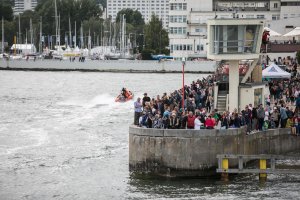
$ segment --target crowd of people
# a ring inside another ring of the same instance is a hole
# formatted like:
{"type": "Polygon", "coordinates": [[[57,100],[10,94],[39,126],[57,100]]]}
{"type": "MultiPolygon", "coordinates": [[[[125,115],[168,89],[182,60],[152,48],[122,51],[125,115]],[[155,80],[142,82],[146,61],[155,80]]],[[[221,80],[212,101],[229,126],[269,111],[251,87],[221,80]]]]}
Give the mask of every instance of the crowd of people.
{"type": "Polygon", "coordinates": [[[134,103],[135,111],[134,124],[138,126],[148,128],[171,129],[219,129],[238,128],[242,126],[246,126],[247,134],[253,133],[271,128],[293,128],[294,132],[300,135],[300,81],[299,74],[297,73],[288,80],[270,80],[269,83],[270,96],[265,99],[265,106],[262,104],[255,106],[251,104],[247,105],[244,109],[239,112],[235,110],[232,112],[227,111],[220,113],[217,109],[213,108],[213,84],[216,80],[216,75],[211,75],[201,80],[194,81],[188,86],[184,86],[184,105],[182,105],[182,89],[176,90],[169,94],[165,93],[161,96],[159,95],[155,98],[151,98],[145,93],[143,98],[138,98],[134,103]]]}

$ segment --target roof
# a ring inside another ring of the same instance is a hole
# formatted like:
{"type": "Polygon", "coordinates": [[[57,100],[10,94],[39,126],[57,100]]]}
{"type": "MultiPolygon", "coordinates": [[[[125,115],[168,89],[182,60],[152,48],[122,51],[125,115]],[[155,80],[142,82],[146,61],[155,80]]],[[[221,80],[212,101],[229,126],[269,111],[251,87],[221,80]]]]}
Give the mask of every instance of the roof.
{"type": "Polygon", "coordinates": [[[300,36],[300,27],[296,27],[296,28],[289,32],[284,35],[285,36],[289,37],[290,36],[300,36]]]}
{"type": "Polygon", "coordinates": [[[291,76],[291,74],[281,69],[280,67],[273,63],[274,64],[272,64],[268,67],[262,71],[262,77],[265,78],[290,78],[291,76]]]}
{"type": "Polygon", "coordinates": [[[13,44],[11,48],[11,50],[16,49],[14,48],[18,49],[27,50],[31,50],[31,49],[36,47],[32,44],[13,44]]]}

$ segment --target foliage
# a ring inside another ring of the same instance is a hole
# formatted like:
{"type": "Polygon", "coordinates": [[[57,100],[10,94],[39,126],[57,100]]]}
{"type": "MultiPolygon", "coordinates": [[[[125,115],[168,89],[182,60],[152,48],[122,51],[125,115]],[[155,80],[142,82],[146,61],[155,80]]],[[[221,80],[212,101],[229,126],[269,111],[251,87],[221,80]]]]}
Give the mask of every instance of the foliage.
{"type": "Polygon", "coordinates": [[[138,26],[146,24],[145,23],[141,13],[137,10],[134,11],[134,10],[127,8],[128,9],[123,9],[117,13],[116,22],[120,22],[120,19],[123,14],[125,15],[126,23],[131,24],[134,26],[138,26]]]}
{"type": "Polygon", "coordinates": [[[157,16],[153,15],[151,16],[151,20],[145,27],[145,32],[146,48],[154,50],[156,54],[159,54],[163,52],[167,52],[166,48],[169,44],[169,40],[167,31],[163,28],[162,23],[162,22],[157,16]]]}
{"type": "Polygon", "coordinates": [[[119,25],[119,30],[121,26],[120,24],[120,20],[123,14],[125,15],[126,23],[126,32],[128,33],[131,44],[136,47],[133,52],[137,52],[137,48],[140,52],[141,51],[144,45],[144,37],[143,35],[145,23],[141,13],[137,10],[127,9],[123,9],[117,13],[116,21],[119,25]]]}
{"type": "Polygon", "coordinates": [[[152,60],[152,56],[150,56],[156,52],[150,49],[144,49],[144,51],[143,49],[141,53],[142,57],[142,60],[152,60]]]}
{"type": "Polygon", "coordinates": [[[9,0],[1,0],[0,7],[0,21],[2,18],[2,16],[4,20],[11,21],[13,20],[13,5],[11,1],[9,0]]]}
{"type": "Polygon", "coordinates": [[[5,27],[4,31],[5,37],[5,41],[8,42],[9,45],[12,45],[13,43],[13,38],[16,34],[16,25],[15,21],[4,21],[4,27],[5,27]]]}
{"type": "Polygon", "coordinates": [[[105,9],[107,6],[106,1],[108,0],[96,0],[97,4],[101,4],[105,9]]]}
{"type": "MultiPolygon", "coordinates": [[[[65,35],[69,30],[69,19],[70,17],[72,32],[74,32],[75,21],[77,24],[76,31],[79,31],[80,27],[80,23],[85,20],[89,20],[92,17],[96,17],[100,18],[102,12],[99,7],[94,0],[62,0],[57,2],[57,12],[60,17],[60,23],[61,35],[65,35]]],[[[43,32],[44,32],[50,35],[55,35],[55,20],[54,13],[55,15],[54,4],[54,0],[42,0],[38,5],[35,10],[36,16],[42,16],[43,20],[43,32]]]]}

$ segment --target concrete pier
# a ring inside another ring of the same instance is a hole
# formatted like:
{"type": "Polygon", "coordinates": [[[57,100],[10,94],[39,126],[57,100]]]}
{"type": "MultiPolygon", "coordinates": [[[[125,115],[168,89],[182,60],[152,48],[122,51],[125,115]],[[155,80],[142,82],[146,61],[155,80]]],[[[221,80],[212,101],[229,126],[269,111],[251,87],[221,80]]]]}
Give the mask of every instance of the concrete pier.
{"type": "MultiPolygon", "coordinates": [[[[77,62],[79,61],[71,62],[68,60],[41,60],[37,59],[36,61],[32,60],[27,61],[23,59],[17,60],[12,60],[0,59],[0,70],[17,70],[40,71],[72,71],[95,72],[109,72],[132,73],[182,73],[182,66],[181,61],[165,61],[157,62],[159,61],[135,60],[87,60],[84,62],[77,62]]],[[[186,61],[185,73],[214,73],[217,63],[216,61],[186,61]]]]}
{"type": "MultiPolygon", "coordinates": [[[[218,165],[217,154],[283,154],[295,151],[300,149],[300,137],[292,136],[290,129],[271,129],[263,132],[259,132],[251,135],[246,135],[244,128],[238,129],[216,130],[193,130],[147,129],[134,126],[129,127],[129,168],[131,172],[151,174],[156,175],[170,177],[193,176],[206,176],[216,174],[216,169],[218,165]]],[[[235,165],[239,163],[230,162],[230,165],[235,165]]]]}

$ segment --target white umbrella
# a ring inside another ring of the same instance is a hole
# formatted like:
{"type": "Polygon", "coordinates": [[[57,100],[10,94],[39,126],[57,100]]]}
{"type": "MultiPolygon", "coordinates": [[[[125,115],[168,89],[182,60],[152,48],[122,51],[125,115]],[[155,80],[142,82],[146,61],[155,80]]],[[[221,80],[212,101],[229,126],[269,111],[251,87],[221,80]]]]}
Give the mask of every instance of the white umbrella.
{"type": "Polygon", "coordinates": [[[296,28],[289,32],[284,35],[284,36],[289,37],[300,36],[300,27],[296,27],[296,28]]]}
{"type": "Polygon", "coordinates": [[[267,27],[264,27],[265,32],[266,31],[269,31],[270,37],[276,37],[281,36],[283,35],[267,27]]]}

